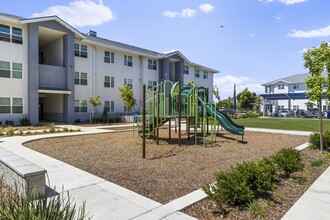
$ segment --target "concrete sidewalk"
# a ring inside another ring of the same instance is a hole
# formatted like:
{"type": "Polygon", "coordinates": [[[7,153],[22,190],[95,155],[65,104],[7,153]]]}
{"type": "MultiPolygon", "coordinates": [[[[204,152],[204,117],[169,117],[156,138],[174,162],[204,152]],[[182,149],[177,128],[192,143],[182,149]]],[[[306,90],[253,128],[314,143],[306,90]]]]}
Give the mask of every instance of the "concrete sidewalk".
{"type": "MultiPolygon", "coordinates": [[[[174,219],[183,220],[196,219],[178,211],[186,207],[207,197],[205,193],[201,190],[197,190],[189,194],[164,205],[147,198],[129,190],[60,161],[37,152],[21,145],[26,142],[51,137],[58,137],[112,132],[101,128],[109,128],[109,126],[95,127],[85,127],[69,126],[73,129],[81,129],[81,132],[50,134],[31,136],[19,136],[4,138],[0,138],[0,146],[26,159],[47,170],[49,181],[47,184],[50,189],[56,188],[57,191],[69,191],[75,202],[80,205],[86,200],[86,209],[93,217],[93,219],[134,219],[139,220],[174,219]]],[[[328,168],[315,182],[297,202],[286,214],[282,219],[330,219],[330,168],[328,168]]],[[[247,131],[278,133],[297,135],[308,135],[312,132],[289,131],[266,129],[246,128],[247,131]]],[[[296,148],[300,150],[308,146],[308,144],[304,144],[296,148]]]]}

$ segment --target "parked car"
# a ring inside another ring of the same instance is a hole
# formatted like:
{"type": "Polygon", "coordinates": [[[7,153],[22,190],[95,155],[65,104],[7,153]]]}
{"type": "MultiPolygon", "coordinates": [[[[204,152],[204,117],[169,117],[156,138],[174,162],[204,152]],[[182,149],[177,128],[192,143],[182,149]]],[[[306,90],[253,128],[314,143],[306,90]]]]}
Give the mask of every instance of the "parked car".
{"type": "MultiPolygon", "coordinates": [[[[308,110],[310,113],[310,117],[313,118],[318,118],[319,110],[319,108],[313,108],[308,110]]],[[[325,112],[322,112],[322,117],[325,117],[326,116],[325,112]]]]}
{"type": "Polygon", "coordinates": [[[311,113],[303,109],[298,109],[296,112],[296,116],[300,118],[309,118],[311,115],[311,113]]]}
{"type": "Polygon", "coordinates": [[[290,117],[292,114],[289,110],[285,109],[281,109],[283,110],[279,110],[279,115],[278,113],[279,117],[290,117]]]}

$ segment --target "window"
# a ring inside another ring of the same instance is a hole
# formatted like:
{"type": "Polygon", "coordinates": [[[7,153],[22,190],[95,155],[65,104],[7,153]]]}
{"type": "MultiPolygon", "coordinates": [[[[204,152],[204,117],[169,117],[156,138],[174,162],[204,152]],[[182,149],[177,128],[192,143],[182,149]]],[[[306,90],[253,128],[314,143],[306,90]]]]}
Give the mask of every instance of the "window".
{"type": "Polygon", "coordinates": [[[10,28],[9,26],[0,24],[0,40],[3,41],[10,42],[10,28]]]}
{"type": "Polygon", "coordinates": [[[22,64],[20,63],[12,63],[12,70],[13,68],[12,73],[12,78],[22,79],[22,64]]]}
{"type": "Polygon", "coordinates": [[[22,34],[22,30],[21,28],[17,28],[13,27],[12,30],[12,41],[13,43],[22,44],[23,42],[22,34]]]}
{"type": "Polygon", "coordinates": [[[279,84],[278,86],[278,90],[283,90],[284,88],[284,84],[279,84]]]}
{"type": "Polygon", "coordinates": [[[283,110],[284,108],[283,104],[282,107],[280,104],[278,107],[278,110],[283,110]]]}
{"type": "Polygon", "coordinates": [[[130,56],[124,55],[124,65],[131,67],[133,66],[133,63],[132,56],[130,56]]]}
{"type": "Polygon", "coordinates": [[[157,61],[156,60],[148,59],[148,69],[155,70],[157,70],[157,61]]]}
{"type": "Polygon", "coordinates": [[[293,109],[294,111],[299,110],[299,105],[293,105],[293,109]]]}
{"type": "Polygon", "coordinates": [[[209,72],[205,71],[203,73],[203,79],[208,79],[208,73],[209,72]]]}
{"type": "Polygon", "coordinates": [[[105,51],[104,60],[105,63],[114,63],[114,53],[113,52],[105,51]]]}
{"type": "Polygon", "coordinates": [[[74,102],[75,108],[75,112],[87,112],[87,100],[75,100],[74,102]]]}
{"type": "Polygon", "coordinates": [[[22,114],[23,112],[23,99],[21,98],[13,98],[12,113],[15,114],[22,114]]]}
{"type": "Polygon", "coordinates": [[[183,73],[188,75],[189,73],[189,66],[184,65],[184,68],[183,73]]]}
{"type": "Polygon", "coordinates": [[[104,105],[106,113],[107,112],[114,112],[114,101],[105,101],[105,105],[104,105]]]}
{"type": "Polygon", "coordinates": [[[124,80],[124,85],[126,85],[126,84],[132,88],[132,79],[126,78],[124,80]]]}
{"type": "Polygon", "coordinates": [[[299,84],[293,84],[293,89],[299,89],[299,84]]]}
{"type": "Polygon", "coordinates": [[[325,105],[323,105],[323,111],[322,109],[323,112],[327,111],[327,106],[325,105]]]}
{"type": "Polygon", "coordinates": [[[197,69],[195,69],[195,76],[196,78],[200,78],[200,71],[197,69]]]}
{"type": "Polygon", "coordinates": [[[11,105],[10,104],[10,98],[8,98],[0,97],[0,114],[10,114],[11,105]]]}
{"type": "Polygon", "coordinates": [[[157,85],[157,82],[155,81],[148,81],[148,90],[153,88],[153,87],[157,85]]]}
{"type": "Polygon", "coordinates": [[[114,77],[106,76],[105,75],[104,82],[104,87],[110,88],[114,88],[114,77]]]}
{"type": "Polygon", "coordinates": [[[76,72],[75,71],[74,81],[76,85],[87,85],[87,73],[81,72],[82,73],[76,72]]]}
{"type": "Polygon", "coordinates": [[[80,55],[80,57],[87,58],[88,56],[87,47],[88,46],[84,45],[75,44],[74,55],[79,57],[80,55]]]}
{"type": "Polygon", "coordinates": [[[9,78],[10,78],[10,62],[2,61],[0,61],[0,77],[9,78]]]}

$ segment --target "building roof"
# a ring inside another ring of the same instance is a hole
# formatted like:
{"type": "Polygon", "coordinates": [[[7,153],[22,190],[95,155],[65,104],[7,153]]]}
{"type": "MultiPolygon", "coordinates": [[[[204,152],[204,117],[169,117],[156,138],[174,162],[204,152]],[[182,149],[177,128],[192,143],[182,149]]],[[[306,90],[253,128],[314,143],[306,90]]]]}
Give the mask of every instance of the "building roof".
{"type": "Polygon", "coordinates": [[[73,32],[76,36],[84,42],[102,46],[117,49],[122,51],[126,51],[134,54],[148,56],[157,59],[170,58],[173,56],[177,55],[182,58],[188,63],[193,66],[206,70],[212,73],[217,73],[220,71],[213,69],[209,68],[190,61],[179,51],[173,51],[166,53],[161,53],[154,51],[126,44],[95,36],[92,36],[87,34],[83,34],[67,23],[56,15],[52,16],[39,17],[31,18],[25,18],[14,15],[4,13],[0,13],[0,18],[18,22],[24,24],[54,20],[73,32]]]}
{"type": "Polygon", "coordinates": [[[269,86],[282,81],[282,82],[293,83],[304,83],[307,77],[307,76],[311,75],[308,73],[305,73],[301,74],[297,74],[286,77],[279,79],[266,83],[262,84],[262,86],[269,86]]]}

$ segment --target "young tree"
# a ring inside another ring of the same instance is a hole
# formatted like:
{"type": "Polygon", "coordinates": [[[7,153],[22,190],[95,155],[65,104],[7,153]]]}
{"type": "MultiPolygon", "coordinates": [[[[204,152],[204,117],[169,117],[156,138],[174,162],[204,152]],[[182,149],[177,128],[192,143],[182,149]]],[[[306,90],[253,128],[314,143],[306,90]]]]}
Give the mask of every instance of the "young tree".
{"type": "Polygon", "coordinates": [[[97,109],[98,111],[97,107],[101,105],[101,98],[100,96],[96,96],[94,97],[90,97],[89,99],[89,103],[93,106],[91,114],[91,122],[93,118],[94,119],[94,123],[96,123],[97,113],[97,109]],[[95,115],[92,114],[95,112],[95,115]]]}
{"type": "Polygon", "coordinates": [[[212,91],[215,97],[218,101],[216,103],[217,108],[221,107],[220,106],[220,101],[221,101],[218,87],[215,85],[214,87],[213,85],[212,91]]]}
{"type": "Polygon", "coordinates": [[[252,93],[247,89],[249,88],[245,88],[244,90],[237,95],[237,99],[239,103],[239,106],[242,108],[252,109],[253,105],[256,101],[256,93],[252,93]]]}
{"type": "Polygon", "coordinates": [[[132,110],[137,103],[137,101],[134,97],[133,89],[127,84],[122,87],[119,87],[118,89],[120,93],[120,98],[125,106],[127,107],[127,110],[132,110]]]}
{"type": "MultiPolygon", "coordinates": [[[[330,48],[328,42],[322,42],[320,46],[321,47],[309,49],[308,51],[303,54],[304,61],[304,67],[309,69],[311,75],[307,77],[305,83],[307,87],[307,92],[306,92],[309,97],[311,101],[316,101],[319,106],[319,120],[320,142],[320,147],[323,151],[323,135],[322,112],[322,100],[324,92],[324,85],[326,84],[330,85],[330,74],[329,76],[330,68],[330,48]],[[322,73],[326,70],[327,72],[327,77],[322,73]]],[[[328,100],[330,96],[329,85],[326,93],[328,100]]]]}

